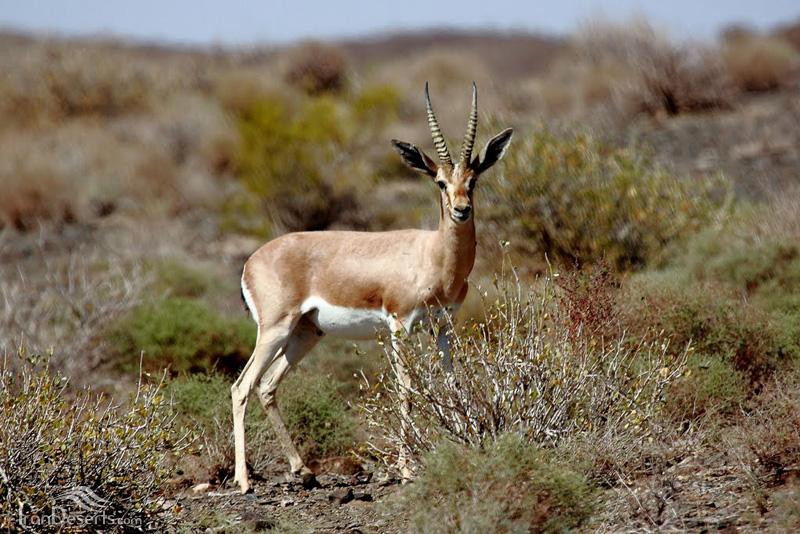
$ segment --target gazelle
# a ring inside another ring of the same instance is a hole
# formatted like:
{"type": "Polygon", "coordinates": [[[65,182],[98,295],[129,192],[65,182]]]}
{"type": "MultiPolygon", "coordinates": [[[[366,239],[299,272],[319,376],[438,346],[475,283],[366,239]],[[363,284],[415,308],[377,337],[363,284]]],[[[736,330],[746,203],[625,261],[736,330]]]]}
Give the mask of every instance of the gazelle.
{"type": "MultiPolygon", "coordinates": [[[[478,176],[500,160],[508,148],[513,132],[510,128],[493,137],[474,160],[472,154],[477,128],[477,90],[473,83],[471,112],[458,163],[454,164],[433,112],[426,83],[425,93],[428,122],[439,160],[439,165],[414,145],[396,140],[391,141],[395,150],[409,167],[431,177],[440,189],[440,211],[438,229],[430,231],[413,229],[383,232],[330,231],[291,233],[272,240],[256,251],[244,265],[241,285],[243,297],[258,327],[256,346],[252,355],[232,387],[235,452],[235,480],[244,494],[251,489],[246,464],[244,419],[248,399],[256,389],[290,463],[291,472],[302,475],[305,486],[315,482],[312,473],[304,464],[287,431],[275,402],[276,389],[289,371],[327,334],[354,340],[375,338],[377,331],[389,329],[394,344],[397,332],[408,331],[431,310],[437,314],[446,309],[457,310],[465,299],[468,289],[467,278],[473,267],[476,251],[473,194],[478,176]]],[[[446,329],[441,327],[438,338],[448,364],[449,354],[446,329]]],[[[398,463],[404,478],[410,477],[406,453],[401,451],[398,463]]],[[[395,358],[398,376],[408,379],[399,359],[395,358]]],[[[408,401],[403,401],[403,409],[408,410],[408,401]]]]}

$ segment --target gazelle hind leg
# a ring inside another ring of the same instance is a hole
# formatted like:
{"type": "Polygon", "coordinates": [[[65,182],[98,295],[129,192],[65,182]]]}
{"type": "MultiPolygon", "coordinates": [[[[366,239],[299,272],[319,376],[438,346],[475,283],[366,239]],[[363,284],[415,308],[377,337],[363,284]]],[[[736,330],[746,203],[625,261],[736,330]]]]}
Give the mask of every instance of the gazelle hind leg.
{"type": "Polygon", "coordinates": [[[246,493],[250,490],[250,486],[246,463],[245,431],[244,422],[247,404],[250,396],[263,375],[286,344],[296,321],[294,318],[286,318],[282,321],[274,324],[269,329],[259,325],[259,332],[254,351],[242,372],[231,388],[235,450],[235,471],[234,482],[239,484],[242,493],[246,493]]]}
{"type": "Polygon", "coordinates": [[[322,338],[322,334],[308,318],[303,317],[294,328],[284,348],[262,378],[258,390],[259,396],[263,406],[271,422],[273,428],[290,463],[291,472],[302,476],[304,486],[314,486],[316,482],[311,471],[304,463],[297,450],[283,421],[275,400],[276,390],[289,371],[297,365],[302,359],[322,338]]]}

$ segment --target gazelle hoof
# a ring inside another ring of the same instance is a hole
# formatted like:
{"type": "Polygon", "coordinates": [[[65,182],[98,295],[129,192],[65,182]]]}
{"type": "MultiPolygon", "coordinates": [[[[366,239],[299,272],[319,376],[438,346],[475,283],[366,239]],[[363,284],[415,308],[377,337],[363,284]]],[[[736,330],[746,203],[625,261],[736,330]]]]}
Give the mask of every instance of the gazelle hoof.
{"type": "Polygon", "coordinates": [[[323,487],[318,481],[313,473],[309,471],[305,471],[300,474],[303,489],[310,490],[323,487]]]}
{"type": "Polygon", "coordinates": [[[236,480],[235,483],[239,485],[241,492],[242,495],[254,492],[248,480],[236,480]]]}

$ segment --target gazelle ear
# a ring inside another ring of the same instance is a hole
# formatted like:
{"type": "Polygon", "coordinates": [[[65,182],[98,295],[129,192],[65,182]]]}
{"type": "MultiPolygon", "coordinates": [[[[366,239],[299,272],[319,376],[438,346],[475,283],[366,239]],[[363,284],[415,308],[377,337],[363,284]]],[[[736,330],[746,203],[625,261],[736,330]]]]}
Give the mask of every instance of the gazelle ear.
{"type": "Polygon", "coordinates": [[[476,174],[480,174],[486,171],[501,159],[504,155],[510,143],[513,132],[513,128],[509,128],[494,137],[489,141],[481,152],[470,164],[470,168],[474,170],[476,174]]]}
{"type": "Polygon", "coordinates": [[[437,173],[438,168],[434,161],[422,151],[412,144],[396,140],[392,140],[392,145],[395,151],[398,153],[405,164],[412,169],[430,176],[435,177],[437,173]]]}

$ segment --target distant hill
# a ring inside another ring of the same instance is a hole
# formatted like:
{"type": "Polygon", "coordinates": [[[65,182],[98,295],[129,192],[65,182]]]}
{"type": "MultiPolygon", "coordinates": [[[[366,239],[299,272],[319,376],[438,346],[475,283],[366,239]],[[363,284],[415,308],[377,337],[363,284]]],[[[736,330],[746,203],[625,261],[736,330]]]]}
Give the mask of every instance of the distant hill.
{"type": "Polygon", "coordinates": [[[345,50],[357,68],[377,63],[425,53],[434,50],[455,51],[473,56],[484,63],[496,76],[511,80],[524,74],[526,77],[544,72],[552,59],[566,49],[567,43],[564,39],[527,33],[472,32],[450,30],[442,32],[429,30],[422,32],[399,33],[387,36],[366,37],[361,39],[337,42],[345,50]]]}

